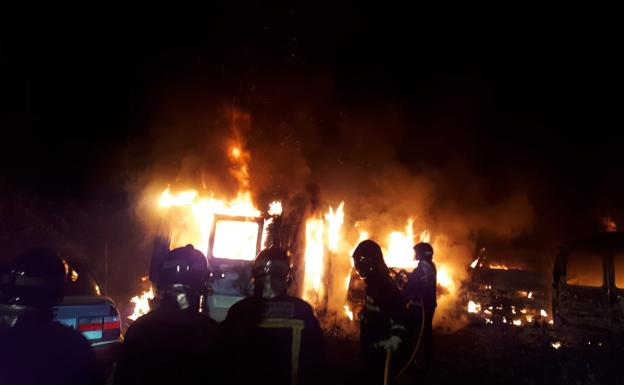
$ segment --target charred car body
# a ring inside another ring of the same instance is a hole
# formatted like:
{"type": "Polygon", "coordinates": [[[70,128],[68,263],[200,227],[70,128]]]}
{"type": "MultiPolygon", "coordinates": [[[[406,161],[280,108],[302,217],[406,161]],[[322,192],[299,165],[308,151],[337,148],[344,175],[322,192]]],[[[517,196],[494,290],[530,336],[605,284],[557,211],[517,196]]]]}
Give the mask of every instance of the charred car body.
{"type": "MultiPolygon", "coordinates": [[[[198,250],[205,252],[210,270],[206,289],[201,306],[208,311],[211,317],[219,322],[223,321],[230,307],[248,295],[251,275],[251,263],[260,250],[265,232],[265,218],[222,215],[215,214],[209,229],[210,235],[207,245],[194,245],[198,250]]],[[[157,281],[155,268],[158,259],[163,257],[169,250],[175,247],[171,238],[172,230],[164,231],[162,236],[157,238],[149,276],[152,282],[157,281]]]]}
{"type": "Polygon", "coordinates": [[[495,261],[491,253],[485,248],[481,248],[478,257],[470,266],[469,277],[465,285],[466,307],[473,319],[493,324],[498,323],[518,326],[530,324],[549,322],[550,298],[550,278],[548,273],[544,272],[513,267],[495,261]]]}
{"type": "Polygon", "coordinates": [[[618,232],[600,234],[586,239],[567,243],[562,247],[556,259],[553,271],[553,315],[556,325],[566,328],[621,334],[624,330],[624,233],[618,232]]]}

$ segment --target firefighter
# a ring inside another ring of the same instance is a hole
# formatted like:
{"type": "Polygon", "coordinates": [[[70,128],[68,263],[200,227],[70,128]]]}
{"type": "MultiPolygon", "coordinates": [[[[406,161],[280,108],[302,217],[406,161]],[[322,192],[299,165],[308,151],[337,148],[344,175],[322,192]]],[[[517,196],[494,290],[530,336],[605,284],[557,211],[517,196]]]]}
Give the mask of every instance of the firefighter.
{"type": "Polygon", "coordinates": [[[261,251],[252,263],[252,295],[231,307],[223,324],[225,341],[223,345],[229,347],[228,360],[233,366],[228,370],[231,374],[231,383],[248,385],[255,384],[288,385],[320,384],[324,373],[325,357],[324,341],[319,324],[310,305],[304,301],[286,294],[291,280],[291,269],[288,255],[282,249],[272,246],[261,251]]]}
{"type": "Polygon", "coordinates": [[[67,264],[56,251],[48,248],[34,248],[25,252],[9,264],[0,275],[0,315],[4,320],[4,326],[0,332],[0,383],[17,385],[22,384],[96,384],[103,383],[103,379],[90,344],[80,332],[53,321],[53,307],[61,303],[64,296],[64,288],[68,271],[67,264]]]}
{"type": "Polygon", "coordinates": [[[427,243],[422,242],[414,245],[415,258],[418,262],[417,268],[410,274],[406,288],[407,298],[409,302],[409,307],[417,314],[424,314],[424,319],[420,322],[424,322],[422,338],[425,366],[431,363],[433,351],[432,350],[432,322],[437,303],[436,299],[437,273],[435,265],[432,260],[434,251],[431,245],[427,243]]]}
{"type": "Polygon", "coordinates": [[[212,371],[216,365],[213,352],[218,325],[215,321],[199,311],[200,297],[205,290],[208,274],[207,261],[203,254],[191,245],[170,250],[156,267],[155,283],[158,301],[155,309],[135,321],[127,330],[114,376],[114,385],[137,384],[187,384],[206,383],[205,374],[212,371]]]}
{"type": "Polygon", "coordinates": [[[382,384],[384,380],[384,374],[388,355],[391,354],[395,357],[390,368],[393,373],[399,368],[400,355],[404,355],[408,342],[408,333],[405,325],[406,319],[405,304],[397,287],[391,279],[388,268],[385,264],[380,246],[372,240],[365,240],[358,245],[352,255],[356,271],[363,280],[365,284],[366,297],[360,315],[360,345],[366,377],[366,381],[372,384],[382,384]]]}

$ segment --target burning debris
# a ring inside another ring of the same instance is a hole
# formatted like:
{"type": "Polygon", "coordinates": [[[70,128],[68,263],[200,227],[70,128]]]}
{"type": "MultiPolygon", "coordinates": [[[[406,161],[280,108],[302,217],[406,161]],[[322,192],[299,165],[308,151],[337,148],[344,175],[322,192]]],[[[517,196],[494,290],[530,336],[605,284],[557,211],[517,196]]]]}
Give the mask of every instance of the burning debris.
{"type": "Polygon", "coordinates": [[[497,322],[519,326],[551,323],[551,319],[545,309],[549,307],[549,278],[547,274],[518,268],[499,263],[489,261],[489,257],[485,248],[482,248],[479,257],[470,264],[470,277],[466,284],[467,312],[474,318],[482,318],[486,324],[493,324],[497,322]]]}
{"type": "Polygon", "coordinates": [[[135,296],[129,301],[135,305],[133,312],[128,318],[133,321],[137,319],[141,316],[148,313],[150,310],[150,303],[154,298],[154,292],[152,288],[137,296],[135,296]]]}
{"type": "MultiPolygon", "coordinates": [[[[248,294],[248,264],[263,247],[276,244],[289,251],[293,267],[292,294],[302,297],[312,305],[321,319],[333,324],[348,324],[358,316],[358,277],[353,275],[350,255],[358,243],[369,238],[377,240],[381,246],[387,263],[399,285],[417,265],[412,247],[420,241],[431,243],[435,251],[434,260],[437,267],[438,306],[434,323],[451,323],[453,329],[463,326],[465,319],[461,317],[460,294],[462,280],[466,278],[466,258],[469,254],[467,225],[455,226],[452,233],[445,233],[443,226],[426,217],[427,207],[396,201],[395,206],[400,209],[372,211],[363,216],[361,212],[362,203],[360,197],[349,195],[333,200],[339,204],[323,204],[318,193],[308,191],[306,195],[293,195],[283,190],[278,197],[271,195],[272,202],[261,194],[255,195],[256,184],[252,179],[253,166],[259,161],[253,158],[242,133],[250,127],[250,115],[235,110],[227,112],[231,133],[224,152],[229,165],[229,175],[237,182],[237,189],[231,189],[229,193],[218,193],[209,189],[202,180],[202,188],[177,190],[173,187],[162,186],[157,196],[151,195],[149,199],[160,223],[158,252],[191,244],[206,255],[213,274],[210,281],[212,292],[206,302],[214,318],[221,319],[231,305],[248,294]]],[[[499,316],[488,306],[488,302],[474,297],[470,314],[483,314],[495,320],[499,316]]],[[[487,262],[489,270],[512,271],[511,267],[487,262]]],[[[477,259],[473,263],[474,270],[482,270],[484,262],[477,259]]],[[[488,291],[496,291],[495,286],[487,282],[488,291]]],[[[527,315],[537,318],[539,314],[527,315]]]]}

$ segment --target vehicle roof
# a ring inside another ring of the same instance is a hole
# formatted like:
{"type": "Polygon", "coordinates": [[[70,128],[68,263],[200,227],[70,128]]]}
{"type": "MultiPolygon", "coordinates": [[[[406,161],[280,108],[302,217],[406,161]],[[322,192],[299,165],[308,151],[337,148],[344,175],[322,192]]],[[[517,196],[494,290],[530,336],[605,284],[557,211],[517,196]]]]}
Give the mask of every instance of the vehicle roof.
{"type": "Polygon", "coordinates": [[[579,239],[566,243],[564,247],[572,249],[596,249],[607,250],[620,249],[624,250],[624,232],[606,232],[602,233],[594,234],[584,238],[579,239]]]}

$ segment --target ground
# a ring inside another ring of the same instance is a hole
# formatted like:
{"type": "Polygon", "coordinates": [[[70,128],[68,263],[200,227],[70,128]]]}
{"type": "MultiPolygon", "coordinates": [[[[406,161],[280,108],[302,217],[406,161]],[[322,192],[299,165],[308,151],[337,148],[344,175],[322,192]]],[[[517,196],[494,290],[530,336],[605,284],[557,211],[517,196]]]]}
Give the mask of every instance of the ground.
{"type": "MultiPolygon", "coordinates": [[[[435,362],[428,371],[415,368],[395,383],[400,384],[551,384],[624,384],[624,367],[620,362],[623,351],[608,340],[582,340],[563,339],[564,345],[556,350],[550,343],[560,340],[562,336],[549,329],[526,327],[498,327],[482,325],[473,325],[452,333],[437,330],[434,335],[435,362]]],[[[358,348],[356,342],[343,339],[330,338],[328,342],[331,367],[338,384],[354,384],[358,348]]]]}
{"type": "MultiPolygon", "coordinates": [[[[623,349],[613,341],[592,337],[571,338],[569,334],[561,334],[549,328],[517,327],[513,326],[499,327],[488,325],[471,325],[453,333],[438,329],[434,331],[434,344],[435,360],[431,368],[425,371],[416,366],[395,382],[396,385],[421,384],[472,384],[487,385],[491,384],[520,385],[545,384],[552,385],[571,385],[624,384],[623,349]],[[562,341],[562,346],[558,349],[553,348],[552,343],[562,341]]],[[[327,340],[331,381],[324,385],[363,385],[357,382],[358,356],[359,347],[355,339],[329,336],[327,340]]],[[[108,384],[113,384],[110,377],[108,384]]]]}

